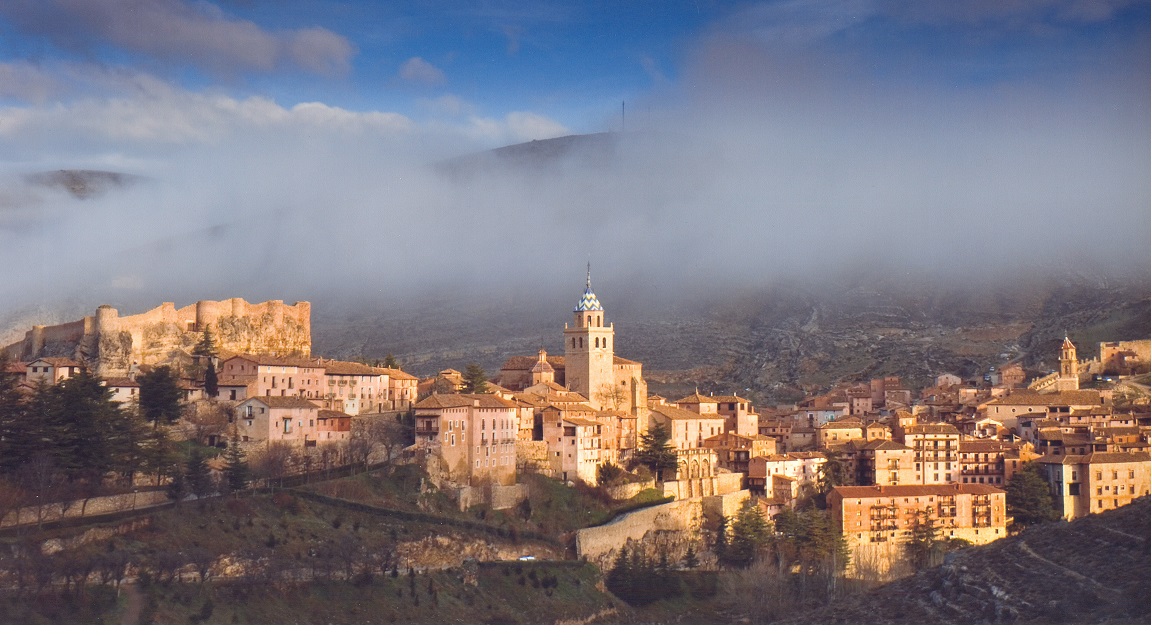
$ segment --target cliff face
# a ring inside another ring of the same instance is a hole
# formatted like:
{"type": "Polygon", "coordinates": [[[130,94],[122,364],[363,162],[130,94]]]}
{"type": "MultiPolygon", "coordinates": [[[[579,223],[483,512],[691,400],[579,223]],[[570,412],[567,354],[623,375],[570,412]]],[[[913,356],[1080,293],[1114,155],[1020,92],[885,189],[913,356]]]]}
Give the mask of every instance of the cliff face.
{"type": "Polygon", "coordinates": [[[25,339],[4,348],[13,357],[25,361],[44,356],[70,357],[82,361],[98,374],[106,376],[125,376],[133,365],[185,365],[191,363],[191,353],[206,326],[212,334],[220,351],[281,356],[307,356],[311,353],[310,303],[301,301],[289,306],[277,300],[254,304],[236,298],[223,301],[203,301],[178,309],[170,302],[140,314],[121,317],[116,309],[102,305],[94,315],[72,323],[48,327],[36,326],[25,334],[25,339]]]}

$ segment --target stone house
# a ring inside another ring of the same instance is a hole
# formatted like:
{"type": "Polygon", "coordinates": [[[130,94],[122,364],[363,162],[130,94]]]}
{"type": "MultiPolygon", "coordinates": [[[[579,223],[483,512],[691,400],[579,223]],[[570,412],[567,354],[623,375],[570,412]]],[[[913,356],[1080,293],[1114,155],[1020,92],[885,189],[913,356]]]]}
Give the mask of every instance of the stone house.
{"type": "Polygon", "coordinates": [[[54,385],[62,381],[76,376],[86,369],[83,363],[67,358],[48,357],[34,360],[25,365],[24,381],[31,386],[42,380],[54,385]]]}
{"type": "Polygon", "coordinates": [[[960,475],[962,483],[975,484],[986,484],[1003,487],[1022,466],[1020,444],[988,439],[961,439],[959,446],[960,475]]]}
{"type": "Polygon", "coordinates": [[[864,438],[864,423],[859,417],[851,415],[841,417],[825,423],[814,428],[817,448],[824,449],[831,445],[864,438]]]}
{"type": "Polygon", "coordinates": [[[941,484],[960,481],[959,451],[960,434],[954,425],[943,423],[928,423],[909,426],[897,426],[893,428],[893,439],[904,444],[914,450],[914,482],[925,484],[941,484]]]}
{"type": "Polygon", "coordinates": [[[414,404],[416,440],[416,447],[429,455],[438,457],[442,461],[448,480],[461,485],[479,486],[488,483],[503,485],[513,485],[516,479],[517,439],[520,429],[518,422],[520,407],[517,402],[489,394],[433,394],[414,404]]]}
{"type": "Polygon", "coordinates": [[[717,396],[705,396],[698,392],[674,402],[676,406],[709,416],[718,415],[723,416],[725,433],[734,433],[744,436],[750,436],[759,434],[759,416],[749,400],[735,395],[717,396]]]}
{"type": "Polygon", "coordinates": [[[320,397],[325,408],[354,415],[365,413],[377,413],[392,408],[388,375],[381,369],[359,363],[333,360],[320,360],[317,364],[322,367],[323,383],[320,397]]]}
{"type": "Polygon", "coordinates": [[[747,475],[749,470],[749,461],[753,458],[762,458],[776,454],[776,440],[758,434],[750,436],[741,435],[734,432],[728,432],[704,439],[704,447],[715,450],[717,454],[717,464],[721,467],[730,471],[747,475]]]}
{"type": "Polygon", "coordinates": [[[256,396],[240,402],[235,411],[235,423],[241,442],[287,442],[303,446],[310,430],[315,430],[319,407],[311,401],[297,396],[256,396]]]}
{"type": "Polygon", "coordinates": [[[222,359],[218,373],[218,388],[222,398],[237,401],[256,396],[297,397],[320,400],[323,396],[324,369],[315,360],[295,357],[280,357],[265,355],[242,354],[222,359]]]}
{"type": "Polygon", "coordinates": [[[828,494],[828,508],[844,536],[858,571],[866,563],[875,562],[878,569],[883,570],[901,556],[908,534],[918,522],[933,521],[944,537],[968,540],[974,544],[984,544],[1007,536],[1005,490],[990,485],[951,483],[930,485],[871,486],[837,486],[828,494]]]}
{"type": "Polygon", "coordinates": [[[1064,519],[1069,520],[1091,514],[1098,513],[1129,504],[1135,498],[1149,494],[1150,457],[1148,452],[1133,453],[1121,452],[1093,452],[1085,455],[1069,454],[1051,454],[1042,456],[1035,461],[1040,467],[1041,474],[1045,477],[1064,519]]]}
{"type": "Polygon", "coordinates": [[[649,429],[658,425],[668,429],[674,449],[697,449],[704,448],[704,439],[724,433],[724,418],[718,414],[702,414],[675,406],[652,403],[649,408],[649,429]]]}

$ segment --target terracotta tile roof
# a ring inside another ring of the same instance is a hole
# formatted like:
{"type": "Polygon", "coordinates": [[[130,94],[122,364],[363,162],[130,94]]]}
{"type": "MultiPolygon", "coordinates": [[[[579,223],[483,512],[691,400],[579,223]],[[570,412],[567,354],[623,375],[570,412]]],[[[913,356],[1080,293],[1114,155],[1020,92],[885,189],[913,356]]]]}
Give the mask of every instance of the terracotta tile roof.
{"type": "Polygon", "coordinates": [[[561,423],[569,423],[578,426],[600,426],[600,423],[594,420],[588,420],[590,419],[571,417],[573,418],[563,418],[561,423]]]}
{"type": "Polygon", "coordinates": [[[1094,452],[1083,455],[1046,455],[1036,459],[1035,461],[1041,463],[1074,464],[1098,464],[1140,462],[1147,462],[1151,460],[1149,451],[1142,452],[1094,452]]]}
{"type": "Polygon", "coordinates": [[[701,414],[685,409],[668,405],[656,405],[649,408],[652,413],[658,414],[672,420],[700,420],[705,418],[701,414]]]}
{"type": "Polygon", "coordinates": [[[350,415],[342,412],[325,409],[320,409],[318,412],[318,419],[322,420],[336,418],[350,418],[350,415]]]}
{"type": "Polygon", "coordinates": [[[104,379],[104,386],[109,387],[140,387],[139,383],[132,379],[127,377],[113,377],[104,379]]]}
{"type": "Polygon", "coordinates": [[[789,459],[787,455],[783,454],[771,454],[766,456],[759,456],[751,458],[751,461],[759,460],[769,462],[781,462],[786,461],[789,459]]]}
{"type": "Polygon", "coordinates": [[[491,394],[434,394],[416,404],[414,408],[418,409],[441,408],[452,408],[468,406],[475,406],[481,408],[518,408],[517,403],[491,394]]]}
{"type": "Polygon", "coordinates": [[[514,393],[512,398],[526,405],[538,408],[543,408],[549,405],[540,395],[532,394],[514,393]]]}
{"type": "Polygon", "coordinates": [[[860,446],[860,450],[912,450],[910,447],[893,441],[881,439],[868,440],[860,446]]]}
{"type": "Polygon", "coordinates": [[[324,370],[326,375],[367,375],[371,376],[386,375],[375,368],[361,363],[332,360],[322,360],[319,364],[324,370]]]}
{"type": "Polygon", "coordinates": [[[825,455],[819,452],[788,452],[786,455],[794,459],[803,460],[822,459],[826,459],[825,455]]]}
{"type": "Polygon", "coordinates": [[[1019,445],[998,440],[982,439],[980,440],[961,440],[959,447],[959,453],[987,453],[1000,452],[1012,450],[1018,450],[1019,445]]]}
{"type": "Polygon", "coordinates": [[[238,354],[227,358],[221,358],[221,364],[229,361],[233,359],[243,359],[264,366],[279,366],[303,368],[317,368],[322,365],[318,364],[316,359],[312,359],[301,357],[283,357],[259,354],[238,354]]]}
{"type": "Polygon", "coordinates": [[[377,370],[387,375],[392,379],[397,380],[410,380],[415,381],[419,379],[417,377],[397,369],[382,367],[378,367],[377,370]]]}
{"type": "Polygon", "coordinates": [[[30,365],[36,362],[44,362],[54,367],[79,367],[83,368],[85,364],[69,358],[55,357],[47,357],[41,358],[27,364],[30,365]]]}
{"type": "Polygon", "coordinates": [[[930,423],[906,427],[905,433],[911,435],[924,434],[922,435],[935,434],[960,434],[955,426],[947,423],[930,423]]]}
{"type": "MultiPolygon", "coordinates": [[[[538,362],[538,356],[511,356],[505,362],[501,370],[515,371],[517,370],[530,371],[534,365],[538,362]]],[[[564,356],[550,355],[546,357],[546,362],[554,368],[564,368],[564,356]]]]}
{"type": "Polygon", "coordinates": [[[244,402],[257,401],[262,403],[271,408],[291,408],[320,409],[317,405],[304,398],[296,396],[254,396],[245,400],[244,402]]]}
{"type": "Polygon", "coordinates": [[[889,498],[927,496],[958,495],[964,494],[979,495],[1005,494],[1006,490],[985,484],[959,483],[935,485],[855,486],[838,486],[833,488],[832,493],[836,493],[846,499],[874,498],[878,497],[889,498]]]}
{"type": "Polygon", "coordinates": [[[1099,392],[1091,390],[1064,391],[1051,393],[1041,393],[1029,390],[1014,390],[1008,395],[989,401],[989,405],[1009,406],[1030,405],[1058,406],[1079,405],[1099,405],[1102,399],[1099,392]]]}
{"type": "Polygon", "coordinates": [[[718,395],[716,396],[711,396],[715,401],[727,403],[751,403],[748,399],[733,395],[718,395]]]}
{"type": "Polygon", "coordinates": [[[690,395],[675,401],[675,404],[682,404],[686,403],[690,404],[711,403],[715,403],[719,401],[711,397],[701,395],[698,391],[690,395]]]}
{"type": "Polygon", "coordinates": [[[642,363],[635,361],[631,360],[618,356],[614,355],[613,360],[613,365],[638,365],[642,363]]]}

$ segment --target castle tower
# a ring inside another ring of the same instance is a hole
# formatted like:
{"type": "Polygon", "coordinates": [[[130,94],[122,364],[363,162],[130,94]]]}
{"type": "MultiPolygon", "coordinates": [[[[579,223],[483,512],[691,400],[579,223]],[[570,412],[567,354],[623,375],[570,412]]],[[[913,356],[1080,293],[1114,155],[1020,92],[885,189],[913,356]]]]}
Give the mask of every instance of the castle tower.
{"type": "Polygon", "coordinates": [[[596,409],[603,409],[597,395],[603,396],[605,390],[611,391],[614,383],[613,360],[614,329],[612,325],[604,325],[604,311],[591,286],[589,265],[585,291],[574,309],[574,326],[565,325],[564,333],[565,347],[565,378],[569,389],[584,395],[596,409]]]}
{"type": "Polygon", "coordinates": [[[1056,391],[1073,391],[1079,389],[1079,376],[1077,355],[1075,346],[1066,335],[1065,339],[1061,347],[1059,363],[1059,374],[1056,383],[1056,391]]]}

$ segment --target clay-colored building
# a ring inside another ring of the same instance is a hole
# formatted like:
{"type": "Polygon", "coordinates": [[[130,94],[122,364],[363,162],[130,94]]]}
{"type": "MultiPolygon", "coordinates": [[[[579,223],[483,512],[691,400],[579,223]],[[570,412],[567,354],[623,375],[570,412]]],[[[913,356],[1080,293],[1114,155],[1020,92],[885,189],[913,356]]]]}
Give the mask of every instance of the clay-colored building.
{"type": "Polygon", "coordinates": [[[962,439],[959,444],[960,477],[963,483],[974,484],[986,484],[1003,487],[1022,466],[1020,444],[988,439],[962,439]]]}
{"type": "Polygon", "coordinates": [[[27,384],[34,385],[42,380],[53,385],[78,375],[87,368],[84,364],[68,358],[46,357],[48,358],[39,358],[27,364],[25,370],[24,380],[27,384]]]}
{"type": "Polygon", "coordinates": [[[890,565],[894,560],[891,556],[901,553],[901,546],[914,526],[929,519],[938,527],[942,537],[968,540],[974,544],[985,544],[1006,536],[1006,492],[990,485],[951,483],[934,485],[874,486],[846,486],[833,488],[828,497],[828,507],[847,542],[855,563],[861,563],[866,557],[882,567],[890,565]]]}
{"type": "Polygon", "coordinates": [[[649,408],[650,427],[658,425],[668,429],[674,449],[696,449],[703,448],[705,439],[724,433],[724,418],[718,414],[704,415],[675,406],[653,403],[649,408]]]}
{"type": "Polygon", "coordinates": [[[834,444],[840,444],[864,438],[864,423],[860,418],[854,415],[849,415],[832,420],[814,428],[815,433],[816,445],[819,449],[824,449],[834,444]]]}
{"type": "Polygon", "coordinates": [[[1040,466],[1041,474],[1048,480],[1051,491],[1065,519],[1071,519],[1105,511],[1129,504],[1135,498],[1149,494],[1150,480],[1150,457],[1148,452],[1133,453],[1121,452],[1095,452],[1085,455],[1045,455],[1034,461],[1040,466]]]}
{"type": "Polygon", "coordinates": [[[704,396],[698,392],[675,401],[675,405],[707,416],[718,415],[723,416],[725,433],[734,433],[744,436],[750,436],[759,434],[759,417],[751,403],[748,399],[733,395],[723,396],[704,396]]]}
{"type": "Polygon", "coordinates": [[[324,370],[315,360],[291,357],[280,357],[256,354],[242,354],[223,359],[218,370],[220,397],[230,400],[240,400],[257,396],[291,396],[319,400],[323,397],[325,388],[323,384],[324,370]],[[245,387],[243,392],[237,391],[241,386],[245,387]]]}
{"type": "Polygon", "coordinates": [[[959,449],[960,433],[953,425],[942,423],[928,423],[909,426],[897,426],[893,428],[893,439],[911,448],[915,452],[914,461],[913,482],[932,485],[960,481],[959,449]]]}
{"type": "Polygon", "coordinates": [[[308,430],[315,429],[319,407],[309,400],[295,396],[256,396],[248,399],[237,405],[235,412],[235,422],[240,440],[244,442],[275,442],[282,441],[304,446],[308,430]]]}
{"type": "Polygon", "coordinates": [[[762,458],[776,454],[776,441],[766,436],[759,435],[745,436],[732,432],[728,432],[704,439],[704,447],[715,450],[719,466],[733,472],[747,474],[749,470],[749,461],[753,458],[762,458]]]}
{"type": "Polygon", "coordinates": [[[518,403],[490,394],[433,394],[414,405],[416,446],[429,455],[440,456],[449,480],[458,484],[477,486],[489,482],[501,485],[515,484],[519,407],[518,403]]]}

